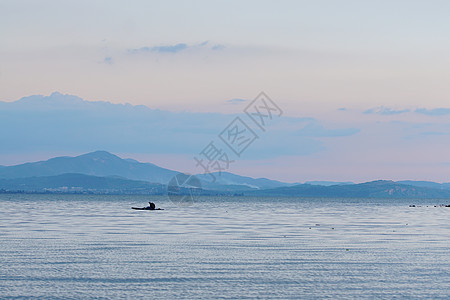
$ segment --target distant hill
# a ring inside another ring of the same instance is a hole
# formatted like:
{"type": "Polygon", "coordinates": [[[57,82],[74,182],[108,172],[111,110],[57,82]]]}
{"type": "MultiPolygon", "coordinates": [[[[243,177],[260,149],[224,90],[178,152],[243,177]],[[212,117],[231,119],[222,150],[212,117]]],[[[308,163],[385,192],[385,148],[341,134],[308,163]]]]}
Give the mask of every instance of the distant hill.
{"type": "Polygon", "coordinates": [[[227,172],[222,172],[219,174],[218,172],[214,172],[210,174],[200,174],[196,175],[202,182],[204,188],[215,190],[240,190],[267,189],[288,186],[292,186],[293,184],[268,179],[264,178],[254,178],[242,176],[227,172]],[[212,182],[213,178],[215,178],[215,182],[212,182]]]}
{"type": "Polygon", "coordinates": [[[315,185],[327,186],[336,185],[348,185],[355,184],[352,182],[343,182],[325,181],[308,181],[304,183],[306,184],[315,185]]]}
{"type": "Polygon", "coordinates": [[[302,184],[289,187],[283,187],[272,189],[257,191],[247,191],[243,193],[246,195],[259,195],[282,196],[307,197],[332,197],[355,198],[450,198],[450,190],[442,190],[425,187],[420,187],[403,184],[390,181],[381,181],[376,181],[358,184],[346,185],[318,186],[319,185],[302,184]]]}
{"type": "MultiPolygon", "coordinates": [[[[48,177],[71,173],[102,177],[109,177],[114,176],[124,179],[142,181],[161,184],[166,184],[179,172],[163,168],[150,163],[142,163],[132,159],[123,159],[115,155],[105,151],[97,151],[74,157],[58,157],[43,161],[31,163],[27,163],[14,166],[0,167],[0,179],[15,179],[37,177],[48,177]]],[[[204,174],[195,175],[201,180],[203,188],[211,190],[224,191],[235,191],[272,188],[291,185],[283,182],[261,178],[256,179],[225,172],[220,174],[216,173],[211,174],[216,178],[216,182],[212,182],[212,175],[204,174]]]]}
{"type": "Polygon", "coordinates": [[[58,157],[43,161],[0,168],[0,178],[7,179],[47,176],[52,176],[70,173],[76,173],[97,176],[118,176],[129,179],[146,181],[156,183],[166,183],[178,172],[159,167],[150,163],[141,163],[134,160],[124,159],[105,151],[94,152],[74,157],[58,157]]]}
{"type": "Polygon", "coordinates": [[[81,192],[104,193],[126,193],[159,194],[165,193],[167,186],[160,184],[153,184],[148,182],[109,177],[102,177],[79,174],[61,174],[63,175],[9,179],[0,179],[0,188],[5,191],[43,192],[55,192],[72,193],[81,192]]]}
{"type": "Polygon", "coordinates": [[[410,185],[420,187],[425,187],[437,189],[443,189],[450,190],[450,183],[439,183],[428,181],[418,181],[406,180],[404,181],[398,181],[398,183],[410,185]]]}

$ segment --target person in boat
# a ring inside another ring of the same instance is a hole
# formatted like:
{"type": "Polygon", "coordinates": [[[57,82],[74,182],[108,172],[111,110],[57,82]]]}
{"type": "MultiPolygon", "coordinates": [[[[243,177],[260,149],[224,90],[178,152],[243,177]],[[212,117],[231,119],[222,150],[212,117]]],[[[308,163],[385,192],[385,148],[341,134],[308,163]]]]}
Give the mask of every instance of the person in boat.
{"type": "Polygon", "coordinates": [[[150,210],[155,210],[156,208],[155,204],[151,202],[149,202],[149,206],[147,207],[146,208],[150,210]]]}

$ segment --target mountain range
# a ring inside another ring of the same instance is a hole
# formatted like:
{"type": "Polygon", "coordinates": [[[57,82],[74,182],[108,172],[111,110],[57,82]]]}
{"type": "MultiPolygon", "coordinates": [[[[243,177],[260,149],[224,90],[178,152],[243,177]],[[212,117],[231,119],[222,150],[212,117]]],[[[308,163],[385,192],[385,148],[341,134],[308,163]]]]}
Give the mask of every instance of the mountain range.
{"type": "Polygon", "coordinates": [[[0,179],[0,189],[7,191],[16,192],[20,191],[25,192],[49,193],[53,192],[68,193],[77,193],[122,194],[160,194],[164,193],[166,189],[165,185],[115,177],[103,177],[74,173],[68,173],[59,175],[8,179],[0,179]]]}
{"type": "MultiPolygon", "coordinates": [[[[180,172],[163,168],[151,163],[142,163],[133,159],[124,159],[105,151],[97,151],[74,157],[57,157],[44,161],[28,163],[12,166],[0,166],[0,192],[76,193],[123,194],[165,194],[169,181],[180,172]]],[[[450,183],[438,183],[426,181],[390,181],[382,180],[356,184],[349,182],[309,182],[302,184],[287,183],[263,178],[254,178],[242,176],[227,172],[213,173],[216,180],[211,183],[211,174],[196,174],[201,184],[201,189],[204,194],[234,194],[254,196],[324,197],[359,197],[382,198],[450,198],[450,183]]]]}
{"type": "MultiPolygon", "coordinates": [[[[115,183],[122,188],[126,186],[128,190],[134,188],[141,191],[147,185],[143,182],[155,185],[167,185],[171,178],[178,174],[179,172],[163,168],[150,163],[142,163],[132,159],[124,159],[105,151],[98,151],[74,157],[58,157],[43,161],[22,164],[14,166],[0,166],[0,189],[15,191],[15,190],[34,191],[47,191],[55,188],[56,182],[64,189],[69,186],[92,190],[96,189],[94,185],[86,183],[91,179],[99,184],[98,189],[104,191],[106,186],[113,188],[115,183]],[[98,178],[105,178],[101,183],[98,178]],[[76,173],[79,177],[73,177],[76,173]]],[[[215,179],[214,183],[210,174],[197,174],[203,188],[207,190],[226,191],[236,191],[282,187],[293,185],[287,183],[261,178],[254,178],[241,176],[226,172],[212,174],[215,179]]]]}
{"type": "Polygon", "coordinates": [[[47,176],[53,176],[68,173],[77,173],[96,176],[119,176],[128,179],[145,181],[155,183],[166,183],[178,172],[159,167],[150,163],[141,163],[135,160],[129,159],[124,159],[105,151],[94,152],[74,157],[57,157],[44,161],[28,163],[0,168],[0,178],[7,179],[47,176]]]}
{"type": "Polygon", "coordinates": [[[386,180],[379,180],[365,183],[339,185],[323,186],[307,184],[302,184],[289,187],[283,187],[272,189],[246,192],[246,195],[277,196],[312,197],[333,198],[421,198],[441,198],[450,199],[450,189],[438,189],[404,184],[402,183],[386,180]]]}

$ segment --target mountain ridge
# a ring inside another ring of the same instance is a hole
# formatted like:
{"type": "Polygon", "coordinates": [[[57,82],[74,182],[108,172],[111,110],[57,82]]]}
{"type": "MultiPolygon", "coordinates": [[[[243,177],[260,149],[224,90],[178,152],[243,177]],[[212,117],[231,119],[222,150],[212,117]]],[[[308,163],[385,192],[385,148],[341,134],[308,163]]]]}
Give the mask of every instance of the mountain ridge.
{"type": "MultiPolygon", "coordinates": [[[[174,176],[180,172],[160,167],[151,163],[143,163],[133,159],[123,159],[118,156],[102,150],[92,152],[80,155],[74,157],[66,156],[55,157],[44,161],[32,162],[0,168],[0,179],[14,179],[36,177],[43,177],[54,176],[71,173],[76,173],[94,176],[116,176],[131,180],[145,181],[153,183],[163,184],[167,184],[174,176]]],[[[204,187],[213,190],[241,190],[267,188],[283,186],[288,186],[290,184],[264,178],[255,179],[250,177],[242,176],[227,172],[222,172],[219,177],[219,173],[211,173],[217,178],[217,182],[211,182],[210,174],[200,174],[196,175],[201,180],[204,187]]]]}
{"type": "Polygon", "coordinates": [[[115,193],[128,194],[126,193],[160,194],[164,193],[166,189],[164,185],[151,183],[143,181],[132,180],[112,177],[103,177],[74,173],[60,174],[62,175],[48,176],[32,177],[12,179],[0,179],[0,190],[15,192],[19,191],[24,192],[32,192],[43,193],[48,192],[71,193],[91,193],[106,194],[115,193]]]}
{"type": "Polygon", "coordinates": [[[248,191],[244,193],[247,195],[259,195],[282,196],[310,197],[335,198],[408,198],[429,198],[450,199],[450,190],[436,189],[425,187],[420,187],[403,184],[390,180],[377,180],[358,184],[346,185],[339,185],[323,186],[307,184],[302,184],[289,187],[282,187],[260,191],[248,191]]]}
{"type": "Polygon", "coordinates": [[[150,163],[132,162],[127,161],[109,152],[100,150],[73,157],[67,156],[62,156],[53,158],[43,161],[34,162],[0,168],[0,178],[5,179],[13,179],[37,176],[53,176],[68,173],[77,173],[96,176],[110,176],[117,175],[134,180],[143,180],[156,183],[166,183],[179,172],[163,168],[150,163]]]}
{"type": "MultiPolygon", "coordinates": [[[[144,163],[128,158],[124,159],[107,151],[101,150],[72,157],[68,156],[55,157],[44,161],[30,162],[14,166],[0,166],[0,190],[11,191],[43,192],[48,191],[64,192],[129,193],[162,193],[163,188],[179,172],[163,168],[151,163],[144,163]]],[[[408,198],[450,198],[450,183],[438,183],[426,181],[402,181],[380,180],[356,184],[345,182],[334,182],[324,181],[325,185],[319,185],[315,182],[300,184],[292,184],[264,178],[254,178],[226,172],[216,173],[209,174],[199,174],[195,175],[201,180],[202,190],[220,194],[226,194],[235,193],[243,195],[262,196],[321,197],[408,198]],[[211,176],[217,179],[211,183],[211,176]]]]}

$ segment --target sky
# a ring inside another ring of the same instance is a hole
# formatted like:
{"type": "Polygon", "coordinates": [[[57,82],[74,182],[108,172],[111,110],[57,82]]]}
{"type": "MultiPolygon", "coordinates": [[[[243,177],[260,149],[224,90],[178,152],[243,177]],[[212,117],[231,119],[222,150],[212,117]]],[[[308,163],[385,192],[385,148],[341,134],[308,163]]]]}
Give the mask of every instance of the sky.
{"type": "MultiPolygon", "coordinates": [[[[450,143],[450,103],[448,99],[450,92],[450,20],[448,16],[450,1],[440,1],[168,1],[1,1],[0,7],[0,101],[12,102],[29,95],[49,95],[56,91],[92,101],[102,100],[117,104],[145,105],[151,109],[183,113],[224,114],[241,114],[244,107],[262,91],[266,92],[283,111],[283,117],[293,120],[313,119],[315,123],[304,129],[305,123],[293,125],[292,133],[280,141],[274,138],[281,126],[261,137],[266,148],[252,151],[265,154],[241,158],[231,171],[252,176],[263,176],[287,181],[320,180],[424,179],[449,182],[450,160],[446,152],[450,143]],[[283,140],[296,139],[298,148],[315,146],[314,151],[284,151],[283,140]],[[273,138],[279,145],[273,149],[268,146],[273,138]],[[305,135],[310,135],[311,145],[304,141],[305,135]]],[[[159,150],[106,149],[174,168],[186,168],[196,153],[191,147],[182,153],[167,147],[159,150]]],[[[0,164],[6,165],[70,152],[66,148],[41,151],[0,152],[0,164]]]]}

